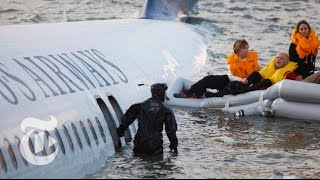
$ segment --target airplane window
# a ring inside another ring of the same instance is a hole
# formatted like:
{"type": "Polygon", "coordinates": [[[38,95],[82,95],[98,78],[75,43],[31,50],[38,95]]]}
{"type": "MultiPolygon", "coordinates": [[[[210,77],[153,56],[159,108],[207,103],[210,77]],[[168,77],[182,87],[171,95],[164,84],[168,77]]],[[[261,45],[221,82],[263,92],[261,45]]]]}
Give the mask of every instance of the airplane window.
{"type": "MultiPolygon", "coordinates": [[[[121,123],[121,120],[120,120],[123,115],[123,112],[117,100],[112,96],[108,96],[108,98],[116,114],[119,124],[121,123]]],[[[127,142],[131,142],[132,138],[131,133],[129,129],[130,128],[128,128],[125,133],[124,138],[125,136],[125,141],[127,142]]],[[[132,126],[134,131],[136,131],[135,126],[134,128],[134,124],[130,125],[132,126]]]]}
{"type": "Polygon", "coordinates": [[[97,145],[99,144],[97,135],[95,131],[94,127],[90,120],[89,119],[87,120],[92,133],[94,138],[97,145]]]}
{"type": "Polygon", "coordinates": [[[16,136],[15,135],[15,140],[19,150],[20,156],[22,158],[23,162],[26,166],[28,166],[28,162],[24,159],[21,153],[20,143],[20,139],[16,136]]]}
{"type": "Polygon", "coordinates": [[[5,140],[4,140],[7,147],[7,149],[9,153],[10,158],[15,169],[19,168],[18,167],[17,161],[12,147],[10,143],[6,138],[5,140]]]}
{"type": "Polygon", "coordinates": [[[121,116],[122,118],[123,112],[121,108],[116,99],[112,96],[108,96],[108,98],[112,106],[115,111],[118,118],[120,121],[121,116]]]}
{"type": "Polygon", "coordinates": [[[116,151],[119,151],[121,147],[121,144],[120,139],[117,134],[117,127],[114,119],[108,107],[104,101],[100,98],[97,98],[97,104],[98,104],[101,111],[104,116],[106,122],[108,127],[108,129],[112,138],[114,146],[116,151]]]}
{"type": "MultiPolygon", "coordinates": [[[[51,153],[54,153],[56,149],[54,144],[50,146],[50,149],[51,153]]],[[[46,138],[48,141],[50,136],[49,132],[45,130],[44,132],[46,136],[46,138]]]]}
{"type": "Polygon", "coordinates": [[[96,116],[95,120],[96,119],[97,124],[100,131],[100,133],[103,139],[104,143],[106,143],[106,137],[104,131],[100,122],[98,118],[96,116]]]}
{"type": "Polygon", "coordinates": [[[63,152],[64,155],[65,153],[65,149],[62,139],[58,130],[57,129],[56,127],[55,129],[55,134],[60,147],[62,152],[63,152]]]}
{"type": "Polygon", "coordinates": [[[71,124],[72,128],[77,140],[79,146],[82,151],[83,146],[82,148],[82,144],[79,134],[78,134],[76,126],[72,123],[71,124]]]}
{"type": "Polygon", "coordinates": [[[68,142],[69,146],[72,151],[73,153],[74,151],[74,146],[72,140],[68,131],[68,130],[64,124],[63,126],[64,132],[68,142]]]}
{"type": "Polygon", "coordinates": [[[0,151],[0,161],[2,168],[6,173],[7,171],[7,167],[6,162],[2,153],[1,148],[0,151]]]}
{"type": "Polygon", "coordinates": [[[80,125],[83,132],[86,140],[89,146],[91,147],[91,143],[88,135],[84,125],[82,121],[80,121],[80,125]]]}

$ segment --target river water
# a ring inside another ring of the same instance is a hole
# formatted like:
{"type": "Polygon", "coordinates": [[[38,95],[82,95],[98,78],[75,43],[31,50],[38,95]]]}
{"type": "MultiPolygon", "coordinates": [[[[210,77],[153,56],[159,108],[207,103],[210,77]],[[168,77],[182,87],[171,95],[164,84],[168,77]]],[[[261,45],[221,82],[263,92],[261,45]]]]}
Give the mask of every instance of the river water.
{"type": "MultiPolygon", "coordinates": [[[[96,172],[87,176],[87,178],[282,178],[320,178],[320,121],[297,120],[282,118],[253,116],[247,117],[238,117],[215,110],[172,107],[178,123],[179,154],[175,155],[168,152],[169,142],[164,134],[165,154],[160,157],[135,157],[132,153],[132,143],[125,147],[118,153],[108,159],[103,168],[96,172]]],[[[191,80],[195,81],[208,74],[223,74],[228,70],[225,61],[226,55],[232,53],[232,47],[235,40],[241,38],[247,39],[251,48],[258,51],[260,64],[264,64],[279,51],[287,51],[290,43],[290,37],[291,31],[298,21],[304,19],[319,33],[320,29],[320,0],[285,0],[281,1],[273,0],[243,0],[239,1],[229,0],[200,0],[190,23],[210,32],[213,38],[209,48],[209,56],[206,67],[198,76],[191,80]]],[[[77,21],[111,19],[134,18],[138,16],[144,4],[144,0],[66,0],[66,6],[62,0],[0,0],[0,25],[60,22],[64,21],[63,11],[65,6],[67,12],[66,16],[67,21],[77,21]]],[[[319,59],[316,65],[320,66],[319,59]]]]}

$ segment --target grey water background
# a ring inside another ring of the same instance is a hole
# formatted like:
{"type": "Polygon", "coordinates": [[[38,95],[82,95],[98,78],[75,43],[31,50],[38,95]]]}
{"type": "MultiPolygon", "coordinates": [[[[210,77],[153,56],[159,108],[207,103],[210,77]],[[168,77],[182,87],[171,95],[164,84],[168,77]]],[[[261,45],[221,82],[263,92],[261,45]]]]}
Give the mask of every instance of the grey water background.
{"type": "MultiPolygon", "coordinates": [[[[282,118],[254,116],[237,117],[217,110],[197,109],[172,107],[178,123],[179,154],[175,155],[168,152],[169,142],[164,134],[164,140],[165,154],[161,157],[153,158],[132,156],[132,143],[124,147],[122,151],[109,158],[101,169],[85,178],[271,178],[280,177],[291,178],[320,178],[320,121],[297,120],[282,118]]],[[[188,22],[210,32],[212,41],[208,50],[209,54],[206,68],[197,76],[191,79],[195,81],[208,74],[224,74],[228,70],[225,61],[226,55],[232,53],[232,47],[235,39],[243,38],[248,40],[250,47],[258,51],[260,64],[264,64],[279,51],[287,51],[290,43],[290,37],[291,31],[298,21],[303,19],[307,20],[316,31],[320,34],[320,0],[239,0],[199,0],[196,10],[188,22]]],[[[64,0],[0,0],[0,25],[46,23],[63,22],[64,0]]],[[[144,4],[144,0],[66,0],[67,21],[76,21],[133,18],[138,16],[144,4]]],[[[316,65],[320,66],[320,56],[316,65]]]]}

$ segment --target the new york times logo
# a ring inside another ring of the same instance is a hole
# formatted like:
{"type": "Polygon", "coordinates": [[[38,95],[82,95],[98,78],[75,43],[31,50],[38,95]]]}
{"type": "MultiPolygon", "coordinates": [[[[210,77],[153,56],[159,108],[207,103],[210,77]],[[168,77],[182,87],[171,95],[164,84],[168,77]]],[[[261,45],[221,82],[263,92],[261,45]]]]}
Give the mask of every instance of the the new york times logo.
{"type": "Polygon", "coordinates": [[[21,129],[26,134],[22,137],[20,145],[20,149],[21,153],[25,160],[32,164],[37,165],[45,165],[50,163],[54,160],[57,155],[58,151],[58,148],[55,148],[55,151],[50,154],[48,154],[45,156],[39,154],[44,150],[44,143],[46,143],[47,147],[51,147],[53,145],[57,142],[56,140],[49,136],[45,138],[45,131],[49,131],[54,130],[57,126],[57,119],[52,116],[50,116],[51,120],[49,121],[44,121],[39,119],[33,118],[27,118],[23,120],[21,124],[21,129]],[[34,138],[34,152],[30,149],[29,142],[31,137],[34,138]],[[35,133],[36,129],[38,133],[35,133]]]}

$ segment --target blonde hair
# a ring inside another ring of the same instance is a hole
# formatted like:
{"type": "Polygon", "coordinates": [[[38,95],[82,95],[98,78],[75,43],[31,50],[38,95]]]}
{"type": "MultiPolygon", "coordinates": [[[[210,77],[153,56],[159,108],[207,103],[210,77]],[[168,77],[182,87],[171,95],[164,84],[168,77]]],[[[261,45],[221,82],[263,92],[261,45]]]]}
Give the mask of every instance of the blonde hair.
{"type": "Polygon", "coordinates": [[[233,49],[234,53],[237,54],[241,48],[245,48],[246,46],[250,47],[249,46],[248,42],[244,39],[239,39],[241,40],[236,40],[234,44],[233,49]]]}

